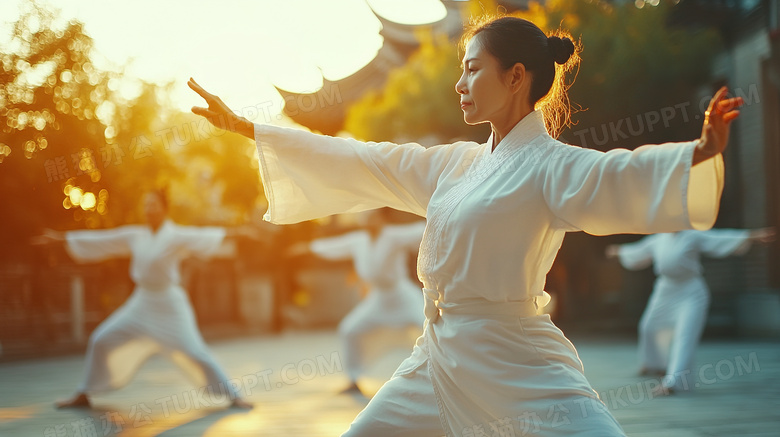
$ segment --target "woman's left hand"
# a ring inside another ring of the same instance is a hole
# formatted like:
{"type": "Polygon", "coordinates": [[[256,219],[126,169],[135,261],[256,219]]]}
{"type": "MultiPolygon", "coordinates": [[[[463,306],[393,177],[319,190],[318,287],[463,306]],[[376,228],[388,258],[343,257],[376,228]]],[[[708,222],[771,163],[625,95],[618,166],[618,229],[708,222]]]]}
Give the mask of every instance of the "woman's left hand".
{"type": "Polygon", "coordinates": [[[225,104],[219,96],[209,93],[198,84],[194,79],[190,78],[188,82],[188,86],[205,100],[209,107],[201,107],[195,106],[191,108],[192,112],[205,118],[216,127],[241,134],[251,139],[254,139],[254,129],[253,124],[244,118],[237,115],[225,104]]]}
{"type": "Polygon", "coordinates": [[[693,164],[695,165],[713,157],[723,152],[727,146],[729,135],[730,123],[739,116],[739,111],[736,109],[743,104],[743,99],[739,97],[727,99],[726,96],[728,89],[724,86],[718,90],[711,100],[705,115],[701,138],[694,153],[693,164]]]}

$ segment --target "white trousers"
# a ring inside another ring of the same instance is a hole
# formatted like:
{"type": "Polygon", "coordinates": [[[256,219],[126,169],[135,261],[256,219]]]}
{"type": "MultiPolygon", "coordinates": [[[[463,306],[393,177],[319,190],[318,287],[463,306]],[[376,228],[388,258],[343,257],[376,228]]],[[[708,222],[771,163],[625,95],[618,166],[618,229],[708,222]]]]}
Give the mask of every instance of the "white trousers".
{"type": "Polygon", "coordinates": [[[238,396],[236,389],[228,383],[228,377],[209,351],[198,329],[193,311],[185,291],[176,285],[166,289],[152,291],[137,287],[125,303],[97,327],[90,337],[86,357],[85,377],[78,389],[82,392],[92,394],[118,389],[127,384],[136,373],[141,364],[154,353],[163,353],[184,369],[198,386],[207,385],[208,393],[221,400],[226,394],[232,399],[238,396]]]}
{"type": "Polygon", "coordinates": [[[339,324],[338,331],[341,339],[344,356],[344,367],[351,382],[355,382],[365,370],[366,363],[362,340],[374,330],[380,328],[396,328],[400,329],[410,326],[419,327],[421,333],[425,317],[423,311],[423,299],[421,289],[411,286],[400,286],[393,290],[371,290],[367,296],[353,308],[350,312],[339,324]]]}
{"type": "Polygon", "coordinates": [[[664,386],[678,390],[687,390],[691,388],[694,374],[694,356],[705,326],[710,299],[708,287],[702,277],[698,276],[682,279],[676,279],[660,276],[656,281],[649,301],[640,321],[639,330],[639,353],[640,365],[646,369],[665,371],[664,386]]]}

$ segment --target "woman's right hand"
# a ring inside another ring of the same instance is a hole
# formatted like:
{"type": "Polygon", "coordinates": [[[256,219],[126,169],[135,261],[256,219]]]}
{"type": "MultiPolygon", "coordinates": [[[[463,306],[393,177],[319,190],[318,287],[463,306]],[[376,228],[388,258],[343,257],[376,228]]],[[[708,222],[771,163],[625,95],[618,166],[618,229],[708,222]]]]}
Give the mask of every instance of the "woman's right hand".
{"type": "Polygon", "coordinates": [[[203,116],[212,124],[218,128],[238,133],[254,140],[254,127],[252,123],[244,118],[237,115],[223,102],[221,98],[208,92],[199,85],[194,79],[190,78],[188,82],[188,86],[205,100],[208,105],[206,108],[195,106],[190,110],[197,115],[203,116]]]}

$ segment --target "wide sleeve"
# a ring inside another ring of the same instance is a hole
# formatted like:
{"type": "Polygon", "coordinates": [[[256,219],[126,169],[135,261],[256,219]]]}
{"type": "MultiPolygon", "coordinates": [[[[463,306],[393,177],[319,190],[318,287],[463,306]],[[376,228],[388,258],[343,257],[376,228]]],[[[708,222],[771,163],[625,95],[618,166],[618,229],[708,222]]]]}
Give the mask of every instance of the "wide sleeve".
{"type": "Polygon", "coordinates": [[[356,232],[349,233],[332,237],[322,238],[314,240],[309,243],[309,248],[311,252],[322,258],[334,261],[352,259],[357,244],[360,238],[360,234],[356,232]]]}
{"type": "Polygon", "coordinates": [[[728,229],[712,229],[705,232],[696,232],[696,238],[697,246],[702,254],[711,257],[719,258],[726,257],[733,254],[741,254],[747,251],[750,246],[750,230],[728,229]]]}
{"type": "Polygon", "coordinates": [[[549,158],[543,191],[548,207],[557,220],[558,227],[568,230],[580,230],[596,235],[623,233],[655,233],[672,232],[685,229],[709,229],[714,223],[718,212],[724,177],[723,163],[721,154],[692,167],[693,155],[697,142],[641,146],[633,151],[620,149],[604,152],[556,143],[557,150],[549,158]]]}
{"type": "Polygon", "coordinates": [[[178,248],[198,257],[206,258],[212,255],[221,245],[226,235],[226,229],[222,227],[204,226],[176,226],[174,234],[175,244],[178,248]]]}
{"type": "Polygon", "coordinates": [[[633,243],[623,244],[619,246],[618,253],[618,258],[621,265],[625,268],[631,270],[640,270],[651,266],[653,261],[653,251],[655,243],[657,240],[657,235],[650,235],[639,240],[633,243]]]}
{"type": "Polygon", "coordinates": [[[264,219],[272,223],[286,224],[309,220],[339,213],[352,213],[386,206],[425,217],[428,203],[440,177],[447,167],[455,165],[451,159],[458,144],[425,148],[417,144],[365,143],[356,140],[319,135],[299,130],[267,125],[255,125],[255,138],[259,155],[261,179],[269,206],[264,219]]]}
{"type": "Polygon", "coordinates": [[[70,256],[75,260],[81,262],[88,262],[99,261],[112,258],[127,257],[132,256],[131,249],[132,240],[139,234],[139,228],[136,226],[123,226],[114,229],[96,230],[69,231],[65,233],[66,244],[66,248],[70,256]]]}

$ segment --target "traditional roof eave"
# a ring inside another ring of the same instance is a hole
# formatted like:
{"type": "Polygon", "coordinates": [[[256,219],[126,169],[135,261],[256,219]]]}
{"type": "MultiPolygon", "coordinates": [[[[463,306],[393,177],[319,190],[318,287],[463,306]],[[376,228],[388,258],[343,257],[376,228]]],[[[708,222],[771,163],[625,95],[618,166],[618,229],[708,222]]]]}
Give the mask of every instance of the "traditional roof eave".
{"type": "Polygon", "coordinates": [[[350,105],[359,99],[368,91],[381,88],[384,84],[389,72],[405,64],[408,58],[420,46],[416,34],[418,29],[429,27],[436,33],[445,33],[451,37],[459,35],[461,31],[461,10],[467,2],[442,0],[447,10],[447,15],[439,21],[423,25],[409,25],[393,22],[381,16],[374,11],[382,26],[380,34],[384,39],[384,43],[373,59],[362,68],[350,76],[334,81],[323,78],[323,85],[318,91],[311,93],[296,93],[275,87],[285,101],[284,113],[294,121],[311,129],[333,136],[343,129],[347,111],[350,105]]]}

